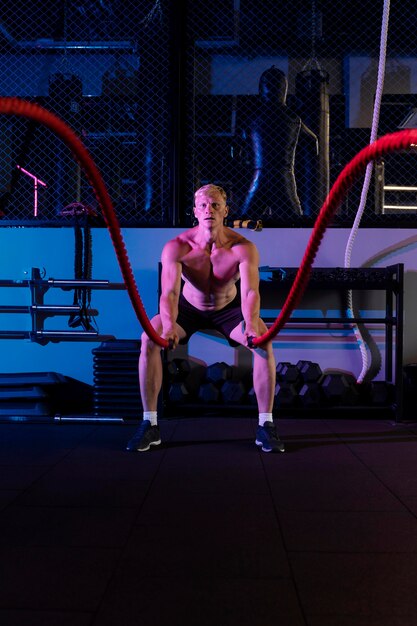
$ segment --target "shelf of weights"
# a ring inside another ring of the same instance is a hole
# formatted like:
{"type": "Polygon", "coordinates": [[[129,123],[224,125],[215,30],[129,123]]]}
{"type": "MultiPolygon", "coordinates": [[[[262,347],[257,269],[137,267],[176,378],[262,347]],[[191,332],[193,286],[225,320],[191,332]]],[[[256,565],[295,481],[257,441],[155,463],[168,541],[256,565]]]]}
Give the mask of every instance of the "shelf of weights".
{"type": "MultiPolygon", "coordinates": [[[[299,312],[286,324],[285,329],[295,333],[305,334],[305,329],[317,328],[322,332],[353,332],[352,325],[357,324],[384,329],[384,365],[385,379],[357,385],[353,375],[337,372],[321,371],[319,364],[306,360],[294,364],[286,362],[277,364],[277,386],[275,392],[274,412],[282,416],[305,416],[342,415],[357,417],[394,417],[396,421],[403,421],[403,300],[404,268],[402,263],[382,268],[316,268],[312,269],[305,296],[314,297],[314,293],[334,291],[339,299],[349,291],[380,291],[385,293],[383,311],[377,315],[362,317],[351,317],[342,313],[316,317],[307,310],[305,315],[299,312]]],[[[166,415],[193,414],[229,414],[256,411],[256,399],[252,385],[252,371],[241,371],[225,363],[213,363],[205,368],[193,362],[193,358],[175,359],[165,361],[164,397],[166,415]]],[[[269,326],[275,321],[277,312],[277,293],[284,301],[299,268],[269,267],[260,267],[260,287],[263,319],[269,326]]]]}

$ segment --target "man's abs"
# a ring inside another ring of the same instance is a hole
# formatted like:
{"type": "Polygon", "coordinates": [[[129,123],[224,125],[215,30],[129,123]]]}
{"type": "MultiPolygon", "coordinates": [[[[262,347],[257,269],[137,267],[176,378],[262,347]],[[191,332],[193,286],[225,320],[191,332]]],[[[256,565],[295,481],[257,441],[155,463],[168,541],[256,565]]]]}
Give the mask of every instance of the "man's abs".
{"type": "Polygon", "coordinates": [[[237,290],[235,281],[231,281],[220,287],[218,285],[214,286],[210,289],[207,289],[207,285],[204,286],[204,290],[197,287],[185,279],[185,283],[182,292],[186,300],[196,308],[202,311],[217,311],[222,309],[229,304],[236,298],[237,290]]]}

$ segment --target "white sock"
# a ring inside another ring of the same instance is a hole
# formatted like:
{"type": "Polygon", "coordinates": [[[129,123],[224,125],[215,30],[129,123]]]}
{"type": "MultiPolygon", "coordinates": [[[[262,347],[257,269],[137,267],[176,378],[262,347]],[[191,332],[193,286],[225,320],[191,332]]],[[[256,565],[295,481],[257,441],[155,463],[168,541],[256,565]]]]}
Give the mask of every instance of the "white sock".
{"type": "Polygon", "coordinates": [[[157,424],[157,411],[144,411],[143,414],[143,419],[146,420],[150,421],[152,426],[156,426],[157,424]]]}
{"type": "Polygon", "coordinates": [[[273,422],[273,417],[272,413],[259,413],[259,424],[260,426],[264,426],[265,422],[273,422]]]}

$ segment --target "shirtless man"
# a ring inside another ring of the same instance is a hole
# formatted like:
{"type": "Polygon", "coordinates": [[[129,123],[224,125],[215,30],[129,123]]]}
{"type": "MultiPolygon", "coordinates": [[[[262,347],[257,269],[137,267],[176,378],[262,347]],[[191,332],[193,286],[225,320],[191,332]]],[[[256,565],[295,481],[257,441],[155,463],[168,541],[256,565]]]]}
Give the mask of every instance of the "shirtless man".
{"type": "MultiPolygon", "coordinates": [[[[167,243],[162,252],[162,263],[160,313],[150,320],[157,333],[171,342],[174,348],[180,343],[186,343],[191,335],[198,330],[213,328],[220,331],[232,345],[241,344],[248,348],[248,338],[263,335],[267,329],[260,317],[259,275],[258,271],[259,259],[258,251],[253,243],[224,225],[228,210],[225,191],[220,187],[210,184],[196,190],[194,212],[198,225],[186,231],[167,243]],[[240,277],[240,294],[235,285],[240,277]],[[181,293],[181,278],[185,281],[181,293]]],[[[131,451],[145,451],[161,442],[159,427],[157,421],[157,399],[162,383],[162,365],[159,346],[152,341],[143,332],[139,365],[139,380],[144,413],[140,427],[126,448],[131,451]]],[[[284,445],[278,438],[272,416],[275,385],[276,367],[271,341],[260,347],[251,349],[253,356],[253,382],[259,410],[259,421],[255,442],[264,452],[284,451],[284,445]]]]}

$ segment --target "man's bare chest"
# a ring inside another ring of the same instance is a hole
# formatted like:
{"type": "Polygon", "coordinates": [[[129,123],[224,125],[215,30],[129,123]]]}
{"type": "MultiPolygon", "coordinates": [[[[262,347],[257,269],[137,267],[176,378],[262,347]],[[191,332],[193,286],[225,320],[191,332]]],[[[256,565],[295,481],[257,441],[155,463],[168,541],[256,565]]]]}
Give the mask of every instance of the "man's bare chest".
{"type": "Polygon", "coordinates": [[[231,281],[237,280],[239,272],[239,263],[235,254],[229,250],[217,250],[210,254],[201,251],[201,250],[196,251],[192,250],[182,259],[182,271],[184,278],[196,282],[201,283],[205,281],[209,283],[227,283],[231,281]]]}

